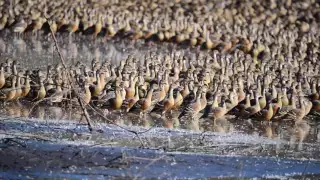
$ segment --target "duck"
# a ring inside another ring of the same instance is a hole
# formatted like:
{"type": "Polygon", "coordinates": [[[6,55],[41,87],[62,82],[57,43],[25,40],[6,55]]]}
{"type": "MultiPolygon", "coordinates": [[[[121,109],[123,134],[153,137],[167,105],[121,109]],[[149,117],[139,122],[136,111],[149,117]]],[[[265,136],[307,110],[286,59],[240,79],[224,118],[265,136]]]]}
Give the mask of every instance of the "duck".
{"type": "Polygon", "coordinates": [[[13,28],[13,32],[18,33],[20,35],[26,30],[28,26],[28,22],[24,19],[23,18],[21,19],[15,24],[13,28]]]}
{"type": "Polygon", "coordinates": [[[61,82],[58,81],[60,80],[56,80],[55,85],[57,87],[52,88],[48,90],[46,90],[46,97],[48,97],[50,102],[53,103],[61,103],[64,97],[65,93],[64,91],[63,93],[61,82]]]}
{"type": "Polygon", "coordinates": [[[176,96],[174,100],[174,105],[172,109],[175,110],[179,110],[179,109],[181,106],[183,102],[183,97],[180,91],[182,89],[179,88],[176,93],[176,96]]]}
{"type": "Polygon", "coordinates": [[[272,103],[274,115],[278,113],[279,109],[280,111],[282,107],[282,96],[279,94],[277,94],[277,98],[276,102],[272,103]]]}
{"type": "Polygon", "coordinates": [[[228,113],[227,107],[225,101],[222,101],[221,104],[221,106],[213,108],[211,113],[209,115],[213,120],[214,121],[223,117],[228,113]]]}
{"type": "Polygon", "coordinates": [[[202,111],[207,105],[207,98],[206,97],[207,89],[204,85],[201,89],[201,104],[200,111],[202,111]]]}
{"type": "Polygon", "coordinates": [[[178,119],[182,119],[186,118],[191,117],[191,119],[196,119],[200,111],[201,105],[201,93],[197,92],[196,98],[195,101],[194,101],[186,106],[185,107],[180,114],[179,113],[178,119]]]}
{"type": "Polygon", "coordinates": [[[133,106],[138,102],[140,98],[139,95],[139,88],[137,85],[135,88],[135,96],[131,98],[127,98],[123,103],[125,111],[126,112],[128,113],[133,106]]]}
{"type": "Polygon", "coordinates": [[[78,32],[80,21],[78,17],[76,17],[73,22],[68,25],[68,30],[70,34],[75,33],[77,30],[78,32]]]}
{"type": "Polygon", "coordinates": [[[44,99],[46,96],[46,92],[45,87],[43,81],[40,81],[40,85],[38,90],[36,91],[36,95],[34,99],[32,100],[35,101],[40,101],[44,100],[44,99]]]}
{"type": "Polygon", "coordinates": [[[8,15],[7,14],[3,14],[0,20],[0,30],[3,30],[6,26],[8,19],[8,15]]]}
{"type": "Polygon", "coordinates": [[[103,24],[102,23],[102,18],[103,18],[101,14],[100,14],[96,17],[98,17],[98,20],[96,24],[95,23],[94,35],[93,33],[94,38],[97,38],[98,34],[101,32],[103,24]]]}
{"type": "Polygon", "coordinates": [[[281,102],[282,100],[281,104],[282,102],[282,106],[288,106],[289,104],[289,100],[287,96],[287,91],[285,87],[282,92],[281,102]]]}
{"type": "Polygon", "coordinates": [[[24,79],[25,79],[24,81],[25,83],[22,88],[22,92],[21,96],[23,97],[27,97],[27,96],[29,93],[31,89],[30,80],[31,82],[30,75],[30,71],[27,70],[26,73],[26,75],[24,79]]]}
{"type": "Polygon", "coordinates": [[[121,94],[121,92],[119,88],[118,87],[115,91],[115,96],[114,98],[110,98],[108,101],[108,103],[113,110],[120,110],[123,103],[123,98],[121,94]]]}
{"type": "Polygon", "coordinates": [[[4,101],[5,102],[9,101],[14,100],[16,93],[16,77],[14,76],[11,80],[11,86],[9,87],[2,88],[0,91],[0,99],[4,101]]]}
{"type": "Polygon", "coordinates": [[[84,93],[80,93],[80,95],[79,95],[82,101],[83,101],[83,105],[85,106],[89,104],[91,100],[92,97],[88,80],[86,80],[84,87],[84,93]]]}
{"type": "Polygon", "coordinates": [[[140,114],[140,118],[147,113],[147,110],[148,112],[152,104],[152,95],[154,91],[154,85],[151,85],[149,90],[145,98],[139,99],[135,104],[129,111],[130,112],[135,111],[133,110],[138,110],[140,114]]]}
{"type": "Polygon", "coordinates": [[[243,117],[248,118],[257,113],[260,112],[261,108],[259,103],[259,99],[257,95],[257,93],[255,93],[254,98],[254,105],[251,106],[245,109],[244,114],[246,115],[243,117]]]}
{"type": "Polygon", "coordinates": [[[136,87],[135,89],[136,84],[136,80],[134,80],[135,76],[134,78],[133,74],[131,74],[129,84],[130,84],[128,88],[125,89],[126,92],[125,99],[129,99],[134,97],[136,93],[135,94],[136,87]]]}
{"type": "Polygon", "coordinates": [[[312,85],[311,94],[307,97],[312,101],[319,100],[320,95],[319,94],[317,91],[317,87],[315,83],[312,83],[312,85]]]}
{"type": "Polygon", "coordinates": [[[259,99],[259,104],[261,109],[264,109],[266,107],[267,103],[266,94],[266,90],[263,88],[261,97],[259,99]]]}
{"type": "Polygon", "coordinates": [[[293,108],[287,111],[286,114],[281,117],[281,120],[284,121],[299,121],[303,120],[304,116],[305,118],[306,112],[305,114],[306,103],[307,102],[303,101],[302,97],[297,98],[299,99],[300,108],[293,108]]]}
{"type": "Polygon", "coordinates": [[[4,65],[5,64],[1,63],[0,68],[0,89],[4,87],[6,81],[5,80],[5,74],[4,65]]]}
{"type": "Polygon", "coordinates": [[[21,73],[17,75],[16,86],[15,85],[16,90],[15,95],[13,99],[16,100],[17,100],[21,97],[22,93],[21,82],[21,78],[22,74],[21,73]]]}
{"type": "Polygon", "coordinates": [[[184,83],[183,90],[181,90],[181,94],[183,98],[183,99],[187,97],[190,93],[189,83],[185,82],[184,83]]]}
{"type": "Polygon", "coordinates": [[[163,115],[167,112],[171,110],[174,106],[175,102],[174,100],[175,100],[173,96],[173,92],[174,88],[172,85],[170,85],[168,94],[167,98],[166,98],[163,100],[157,103],[153,109],[150,111],[152,112],[160,110],[161,111],[161,115],[163,115]]]}
{"type": "Polygon", "coordinates": [[[273,106],[271,104],[267,104],[266,107],[267,108],[262,109],[260,112],[259,111],[257,117],[255,118],[261,120],[259,121],[264,121],[271,122],[272,119],[274,115],[273,110],[273,106]]]}
{"type": "Polygon", "coordinates": [[[101,71],[97,71],[96,74],[96,81],[95,81],[96,83],[90,86],[91,95],[93,96],[97,96],[100,95],[104,88],[103,84],[106,84],[104,83],[105,81],[103,75],[104,74],[99,72],[101,71]]]}

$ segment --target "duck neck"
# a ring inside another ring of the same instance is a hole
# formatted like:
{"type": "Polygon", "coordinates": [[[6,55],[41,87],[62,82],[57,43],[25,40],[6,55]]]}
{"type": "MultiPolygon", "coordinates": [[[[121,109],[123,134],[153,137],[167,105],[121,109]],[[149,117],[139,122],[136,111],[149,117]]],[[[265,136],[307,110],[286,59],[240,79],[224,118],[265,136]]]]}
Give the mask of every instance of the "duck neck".
{"type": "Polygon", "coordinates": [[[292,95],[290,99],[290,105],[294,108],[296,108],[296,105],[294,95],[292,95]]]}
{"type": "Polygon", "coordinates": [[[116,76],[116,72],[115,72],[114,68],[111,68],[111,76],[114,77],[116,76]]]}
{"type": "Polygon", "coordinates": [[[275,98],[279,95],[277,95],[277,91],[274,85],[272,85],[272,94],[273,98],[275,98]]]}
{"type": "Polygon", "coordinates": [[[219,106],[217,99],[217,96],[215,94],[214,99],[212,105],[213,109],[214,108],[219,106]]]}
{"type": "Polygon", "coordinates": [[[101,86],[101,82],[100,75],[98,75],[97,78],[97,86],[100,87],[101,86]]]}
{"type": "Polygon", "coordinates": [[[130,79],[130,90],[131,88],[134,92],[135,90],[136,80],[134,80],[134,76],[133,75],[130,79]]]}
{"type": "Polygon", "coordinates": [[[256,102],[255,106],[259,108],[260,108],[260,105],[258,95],[255,95],[255,104],[256,102]]]}
{"type": "Polygon", "coordinates": [[[174,100],[173,95],[173,89],[174,88],[170,87],[169,94],[169,100],[174,100]]]}
{"type": "Polygon", "coordinates": [[[196,102],[197,104],[201,105],[201,95],[200,93],[197,97],[196,102]]]}
{"type": "Polygon", "coordinates": [[[26,87],[30,87],[30,79],[28,74],[25,79],[25,85],[26,87]]]}
{"type": "Polygon", "coordinates": [[[45,91],[45,88],[43,82],[41,82],[40,85],[40,91],[45,91]]]}
{"type": "Polygon", "coordinates": [[[283,92],[283,98],[286,99],[287,99],[287,91],[285,89],[283,92]]]}
{"type": "Polygon", "coordinates": [[[58,83],[56,88],[58,92],[61,92],[62,90],[60,83],[59,85],[58,83]]]}
{"type": "Polygon", "coordinates": [[[6,72],[9,74],[11,74],[11,67],[8,65],[6,68],[6,72]]]}
{"type": "Polygon", "coordinates": [[[264,98],[266,98],[265,93],[266,93],[264,87],[262,90],[262,98],[266,99],[264,98]]]}
{"type": "Polygon", "coordinates": [[[169,77],[168,73],[165,73],[165,78],[164,76],[165,82],[165,83],[169,84],[169,77]]]}
{"type": "Polygon", "coordinates": [[[120,90],[118,90],[115,92],[116,96],[116,101],[122,101],[123,99],[122,95],[120,90]]]}
{"type": "Polygon", "coordinates": [[[90,89],[88,84],[86,84],[85,87],[85,93],[87,94],[91,94],[90,89]]]}
{"type": "Polygon", "coordinates": [[[179,101],[181,101],[183,98],[182,94],[178,91],[177,94],[176,99],[179,101]]]}
{"type": "Polygon", "coordinates": [[[14,89],[16,86],[16,77],[12,78],[12,88],[14,89]]]}
{"type": "Polygon", "coordinates": [[[12,69],[12,73],[15,75],[17,75],[17,69],[16,64],[13,64],[12,69]]]}
{"type": "Polygon", "coordinates": [[[316,84],[314,82],[312,85],[312,92],[313,94],[317,93],[316,84]]]}
{"type": "Polygon", "coordinates": [[[177,80],[179,78],[180,70],[177,68],[175,68],[174,76],[177,80]]]}
{"type": "Polygon", "coordinates": [[[190,93],[189,91],[189,87],[187,83],[185,83],[184,88],[184,94],[186,95],[190,93]]]}
{"type": "Polygon", "coordinates": [[[21,85],[20,80],[20,76],[18,76],[17,79],[17,86],[15,87],[20,88],[21,85]]]}
{"type": "Polygon", "coordinates": [[[139,93],[138,86],[136,86],[135,91],[135,99],[138,100],[139,98],[139,93]]]}
{"type": "Polygon", "coordinates": [[[202,102],[202,106],[206,106],[207,103],[206,94],[204,91],[203,93],[201,93],[202,98],[201,99],[202,102]]]}
{"type": "Polygon", "coordinates": [[[302,98],[300,96],[299,101],[300,107],[301,109],[305,106],[304,105],[302,98]]]}
{"type": "Polygon", "coordinates": [[[149,101],[151,101],[153,92],[154,90],[155,89],[151,88],[148,93],[146,99],[149,101]]]}
{"type": "Polygon", "coordinates": [[[302,100],[301,107],[300,109],[303,111],[306,111],[307,108],[303,101],[302,100]]]}
{"type": "Polygon", "coordinates": [[[279,105],[279,107],[282,107],[282,101],[280,96],[278,94],[277,98],[277,102],[279,105]]]}
{"type": "Polygon", "coordinates": [[[248,94],[246,97],[246,106],[249,107],[251,106],[250,101],[250,96],[248,94]]]}
{"type": "Polygon", "coordinates": [[[100,81],[100,85],[103,86],[105,85],[105,79],[104,74],[100,74],[99,77],[100,81]]]}
{"type": "Polygon", "coordinates": [[[4,76],[4,67],[2,66],[0,70],[0,78],[3,78],[4,76]]]}
{"type": "Polygon", "coordinates": [[[257,91],[258,95],[261,95],[261,85],[260,80],[258,80],[257,87],[257,91]]]}
{"type": "Polygon", "coordinates": [[[271,105],[267,105],[269,106],[268,110],[268,114],[269,113],[273,115],[273,107],[271,105]]]}

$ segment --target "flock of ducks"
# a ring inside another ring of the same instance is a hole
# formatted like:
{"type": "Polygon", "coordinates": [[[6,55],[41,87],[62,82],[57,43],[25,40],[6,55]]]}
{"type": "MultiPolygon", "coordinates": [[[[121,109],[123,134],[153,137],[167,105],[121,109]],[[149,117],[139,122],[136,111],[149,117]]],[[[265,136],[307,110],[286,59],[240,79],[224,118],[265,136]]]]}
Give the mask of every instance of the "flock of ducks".
{"type": "Polygon", "coordinates": [[[263,2],[246,0],[247,1],[205,1],[177,0],[173,1],[163,0],[158,1],[153,0],[145,1],[137,0],[133,1],[123,0],[83,1],[85,0],[67,1],[60,0],[52,1],[29,1],[13,0],[13,1],[0,1],[0,30],[8,27],[12,27],[13,31],[20,34],[27,31],[31,31],[36,33],[41,29],[48,29],[49,25],[54,32],[60,31],[66,31],[70,33],[79,32],[96,36],[101,35],[109,38],[118,35],[132,39],[150,39],[187,44],[194,46],[199,45],[207,49],[217,49],[223,52],[233,51],[235,49],[240,49],[245,52],[249,52],[254,44],[258,46],[258,42],[269,41],[273,42],[273,37],[282,34],[283,29],[303,32],[317,31],[318,26],[317,22],[320,17],[319,5],[316,1],[310,0],[301,2],[292,0],[263,2]]]}
{"type": "Polygon", "coordinates": [[[19,66],[19,62],[9,59],[0,65],[0,99],[5,103],[23,100],[53,104],[77,104],[76,97],[80,96],[84,105],[106,109],[110,112],[118,111],[122,114],[127,113],[139,114],[141,118],[148,114],[156,114],[162,117],[175,115],[179,120],[205,118],[215,120],[223,118],[227,115],[232,115],[238,118],[249,119],[256,119],[262,121],[300,121],[312,111],[317,115],[320,111],[320,105],[319,92],[320,88],[319,65],[317,61],[305,63],[301,57],[305,52],[301,52],[301,55],[293,56],[291,60],[285,61],[283,56],[274,52],[265,52],[262,62],[258,57],[259,63],[255,62],[255,58],[239,50],[235,50],[233,54],[225,54],[215,50],[211,53],[201,52],[192,56],[185,56],[182,51],[174,51],[170,54],[164,54],[146,53],[143,64],[131,54],[117,66],[107,61],[102,62],[97,59],[93,59],[89,67],[79,62],[66,68],[59,64],[52,66],[48,66],[46,70],[40,69],[27,70],[19,66]]]}
{"type": "Polygon", "coordinates": [[[107,109],[106,113],[117,111],[121,114],[128,113],[138,114],[141,119],[147,114],[155,114],[162,117],[173,116],[179,120],[203,118],[215,121],[230,115],[244,119],[256,119],[260,121],[302,121],[310,112],[318,116],[320,112],[319,39],[319,3],[311,0],[302,2],[294,1],[240,1],[214,2],[183,0],[165,1],[120,1],[116,0],[102,1],[23,1],[16,0],[8,2],[0,1],[0,30],[10,26],[18,35],[28,31],[35,33],[49,26],[53,32],[92,33],[95,38],[99,35],[111,38],[117,35],[135,40],[139,39],[163,41],[203,48],[207,50],[189,54],[182,50],[171,49],[171,53],[145,53],[142,59],[130,54],[117,65],[108,60],[102,61],[98,58],[93,59],[90,66],[78,62],[67,67],[60,64],[48,66],[46,70],[42,69],[25,69],[19,66],[19,62],[9,59],[0,65],[0,99],[5,103],[24,100],[54,104],[77,104],[76,97],[80,96],[84,105],[107,109]]]}

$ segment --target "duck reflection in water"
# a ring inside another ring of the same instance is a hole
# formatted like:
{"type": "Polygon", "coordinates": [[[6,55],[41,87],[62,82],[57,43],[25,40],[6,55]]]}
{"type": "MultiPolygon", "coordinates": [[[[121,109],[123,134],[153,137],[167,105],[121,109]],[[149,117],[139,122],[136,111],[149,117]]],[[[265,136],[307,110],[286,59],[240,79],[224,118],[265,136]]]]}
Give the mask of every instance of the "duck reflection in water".
{"type": "Polygon", "coordinates": [[[297,147],[295,148],[299,151],[303,150],[303,143],[306,139],[310,132],[310,125],[305,121],[302,121],[295,123],[293,127],[289,132],[290,134],[290,147],[292,148],[297,147]]]}

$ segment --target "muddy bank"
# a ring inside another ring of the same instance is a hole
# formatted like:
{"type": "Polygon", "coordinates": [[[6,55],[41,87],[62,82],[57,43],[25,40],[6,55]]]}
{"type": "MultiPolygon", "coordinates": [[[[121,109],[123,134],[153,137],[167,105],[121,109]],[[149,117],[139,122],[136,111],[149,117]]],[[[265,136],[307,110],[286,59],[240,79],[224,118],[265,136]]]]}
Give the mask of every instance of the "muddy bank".
{"type": "Polygon", "coordinates": [[[0,147],[1,170],[0,177],[7,179],[49,178],[88,179],[119,178],[168,179],[204,178],[217,177],[260,177],[277,178],[297,175],[297,179],[310,175],[320,174],[319,150],[318,143],[293,143],[284,139],[270,139],[257,135],[250,135],[239,132],[225,133],[217,133],[211,132],[201,133],[184,130],[157,128],[148,129],[141,127],[124,127],[139,132],[146,132],[139,135],[141,140],[137,136],[124,129],[115,126],[102,123],[98,124],[99,130],[91,134],[84,125],[70,121],[35,120],[17,119],[2,119],[0,125],[1,142],[0,147]],[[145,148],[141,147],[143,141],[145,148]]]}
{"type": "Polygon", "coordinates": [[[286,176],[316,174],[319,173],[320,162],[313,160],[309,161],[305,160],[296,160],[281,158],[251,157],[247,156],[223,156],[182,153],[170,153],[158,150],[136,149],[135,148],[103,147],[78,146],[74,145],[54,144],[43,142],[25,141],[26,148],[11,142],[7,147],[2,144],[3,149],[0,155],[3,162],[1,166],[2,172],[0,176],[11,179],[27,177],[48,178],[61,178],[80,179],[93,178],[97,179],[109,177],[120,178],[171,179],[202,178],[217,177],[269,177],[269,178],[286,176]]]}

